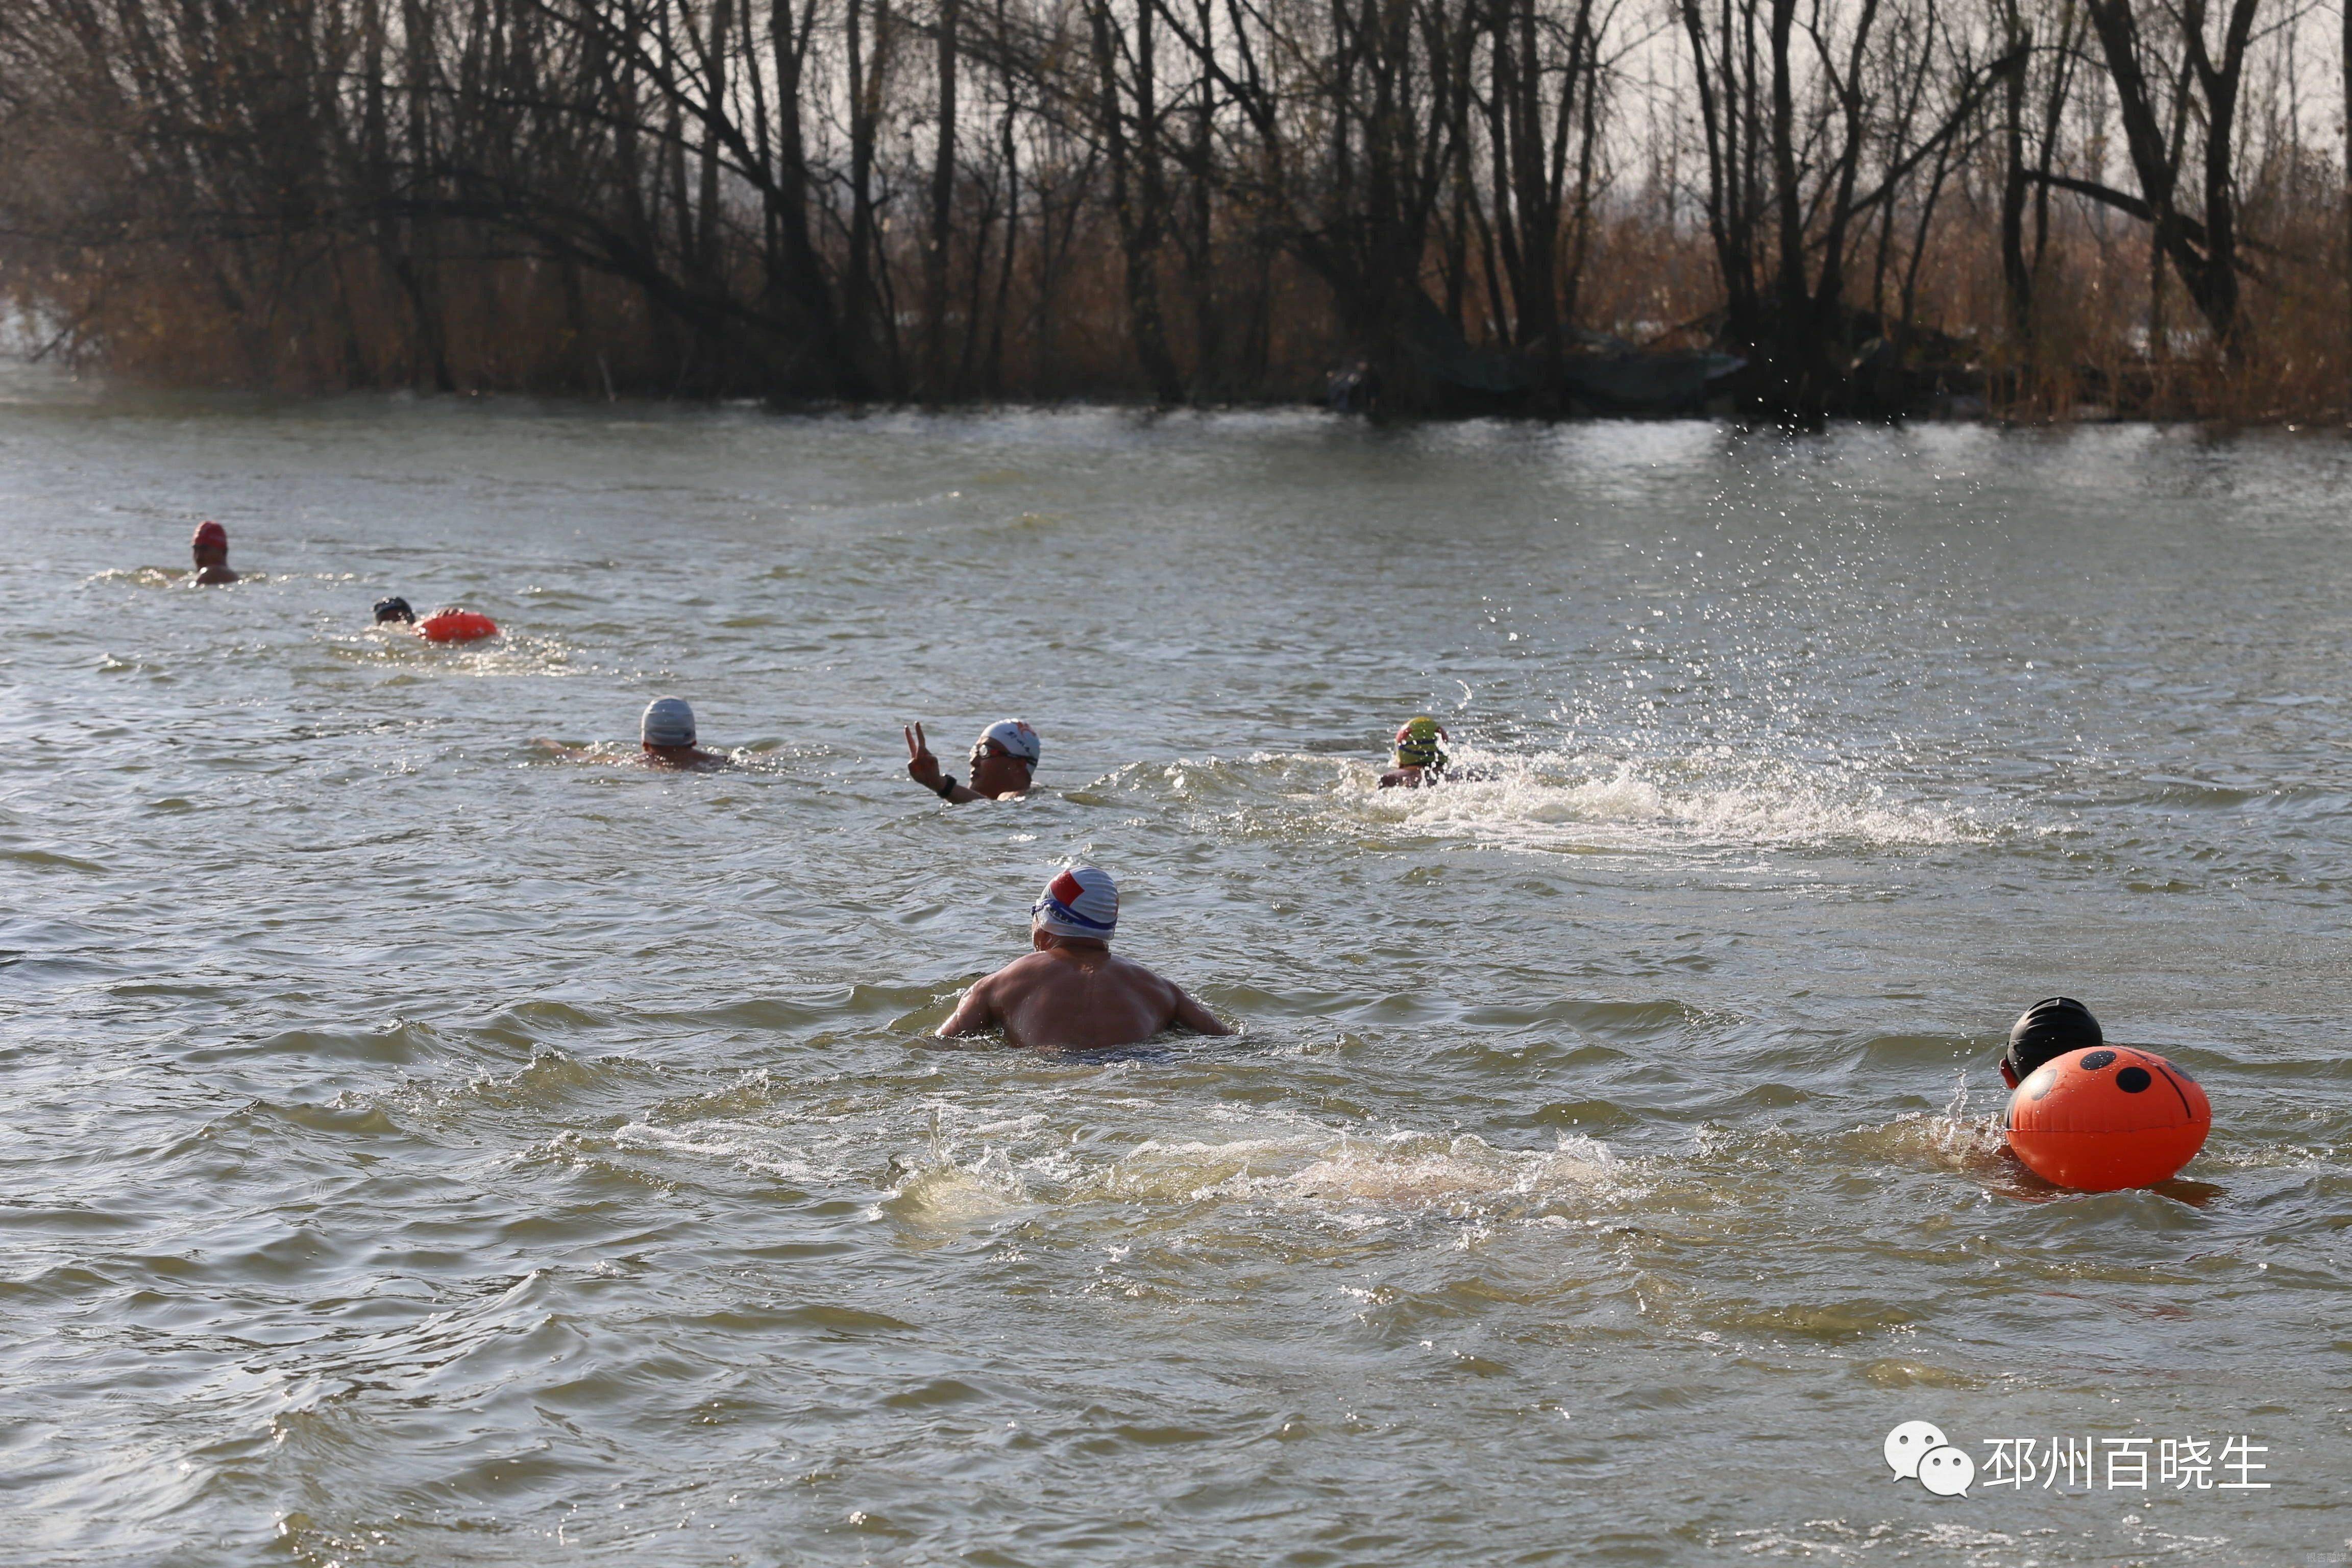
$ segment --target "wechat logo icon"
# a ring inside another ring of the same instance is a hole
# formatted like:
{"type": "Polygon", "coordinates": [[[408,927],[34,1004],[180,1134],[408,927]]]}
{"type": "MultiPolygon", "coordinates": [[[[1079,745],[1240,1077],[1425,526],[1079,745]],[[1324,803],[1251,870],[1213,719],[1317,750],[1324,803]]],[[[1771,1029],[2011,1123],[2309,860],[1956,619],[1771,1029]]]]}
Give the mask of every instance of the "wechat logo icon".
{"type": "Polygon", "coordinates": [[[1901,1423],[1888,1432],[1883,1445],[1883,1455],[1896,1480],[1916,1479],[1928,1491],[1938,1496],[1965,1496],[1976,1475],[1973,1461],[1963,1450],[1949,1444],[1941,1429],[1929,1422],[1914,1420],[1901,1423]]]}

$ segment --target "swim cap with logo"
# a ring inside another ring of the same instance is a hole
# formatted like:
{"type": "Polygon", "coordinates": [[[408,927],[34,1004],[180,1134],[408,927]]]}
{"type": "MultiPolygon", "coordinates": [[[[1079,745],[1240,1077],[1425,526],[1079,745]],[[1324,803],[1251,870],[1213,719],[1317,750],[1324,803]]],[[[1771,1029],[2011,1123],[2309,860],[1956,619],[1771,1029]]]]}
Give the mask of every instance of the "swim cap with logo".
{"type": "Polygon", "coordinates": [[[216,521],[207,520],[200,523],[194,531],[192,541],[192,546],[200,548],[209,546],[226,550],[228,542],[225,528],[216,521]]]}
{"type": "Polygon", "coordinates": [[[690,706],[683,700],[674,696],[665,696],[653,700],[645,710],[641,725],[642,739],[646,743],[657,746],[693,746],[697,739],[696,724],[690,706]]]}
{"type": "Polygon", "coordinates": [[[412,607],[404,597],[391,596],[376,602],[373,607],[373,619],[376,624],[390,622],[414,623],[416,618],[412,607]]]}
{"type": "Polygon", "coordinates": [[[1115,932],[1118,910],[1118,890],[1109,873],[1096,867],[1083,866],[1066,869],[1055,876],[1031,910],[1034,922],[1054,935],[1108,942],[1115,932]]]}
{"type": "Polygon", "coordinates": [[[1409,720],[1395,734],[1394,767],[1443,768],[1447,761],[1440,744],[1449,738],[1433,717],[1423,715],[1409,720]]]}
{"type": "Polygon", "coordinates": [[[2020,1083],[2047,1062],[2074,1051],[2098,1047],[2104,1043],[2100,1026],[2084,1004],[2068,997],[2053,997],[2034,1004],[2013,1024],[2003,1059],[2020,1083]]]}
{"type": "Polygon", "coordinates": [[[1001,721],[987,727],[982,733],[973,749],[975,754],[982,751],[989,742],[995,742],[1012,755],[1035,764],[1041,757],[1041,742],[1037,732],[1024,720],[1001,721]]]}

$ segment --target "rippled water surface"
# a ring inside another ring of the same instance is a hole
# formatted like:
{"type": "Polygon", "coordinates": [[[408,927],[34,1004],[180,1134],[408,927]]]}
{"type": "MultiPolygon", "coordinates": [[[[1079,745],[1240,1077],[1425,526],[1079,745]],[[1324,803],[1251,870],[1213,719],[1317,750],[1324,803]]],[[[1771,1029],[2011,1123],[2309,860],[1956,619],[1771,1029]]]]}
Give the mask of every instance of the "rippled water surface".
{"type": "Polygon", "coordinates": [[[780,418],[759,413],[359,400],[294,405],[95,395],[19,371],[0,390],[0,516],[12,568],[0,653],[0,1517],[16,1561],[64,1563],[1464,1563],[2341,1562],[2352,1530],[2352,1110],[2346,916],[2352,908],[2352,464],[2334,437],[1874,429],[1795,444],[1700,424],[1372,431],[1306,415],[780,418]],[[2060,1195],[2000,1152],[1996,1043],[2024,1003],[2063,990],[2206,1084],[2218,1124],[2186,1180],[2163,1193],[2060,1195]],[[1035,887],[1076,857],[1122,879],[1121,944],[1246,1026],[1096,1060],[923,1046],[961,985],[1021,950],[1035,887]],[[1983,1484],[1989,1438],[2262,1443],[2270,1490],[1983,1484]],[[982,722],[1016,713],[1044,732],[1043,793],[1024,804],[946,808],[905,780],[899,725],[921,718],[952,766],[982,722]],[[1384,733],[1427,709],[1488,779],[1418,795],[1374,790],[1384,733]],[[1880,1437],[1904,1419],[1933,1420],[1978,1458],[1973,1495],[1943,1500],[1887,1476],[1880,1437]],[[730,769],[682,777],[634,764],[635,714],[659,692],[688,696],[730,769]],[[488,610],[509,635],[462,651],[368,627],[382,594],[488,610]],[[182,586],[190,526],[226,523],[245,584],[182,586]]]}

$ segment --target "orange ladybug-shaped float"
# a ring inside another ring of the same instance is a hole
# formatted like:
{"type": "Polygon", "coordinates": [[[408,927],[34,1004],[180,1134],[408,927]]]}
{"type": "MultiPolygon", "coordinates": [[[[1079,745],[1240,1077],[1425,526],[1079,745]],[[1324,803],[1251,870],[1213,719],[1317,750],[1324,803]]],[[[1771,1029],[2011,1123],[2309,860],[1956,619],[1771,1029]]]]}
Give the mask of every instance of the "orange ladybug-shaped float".
{"type": "Polygon", "coordinates": [[[2101,1046],[2071,1051],[2035,1068],[2018,1085],[2009,1102],[2006,1127],[2009,1146],[2030,1170],[2055,1184],[2090,1193],[2148,1186],[2172,1177],[2200,1151],[2210,1130],[2211,1108],[2200,1086],[2160,1055],[2135,1047],[2101,1046]]]}
{"type": "Polygon", "coordinates": [[[417,632],[428,640],[442,643],[466,643],[499,636],[499,627],[491,618],[480,613],[454,607],[446,607],[422,619],[416,626],[417,632]]]}

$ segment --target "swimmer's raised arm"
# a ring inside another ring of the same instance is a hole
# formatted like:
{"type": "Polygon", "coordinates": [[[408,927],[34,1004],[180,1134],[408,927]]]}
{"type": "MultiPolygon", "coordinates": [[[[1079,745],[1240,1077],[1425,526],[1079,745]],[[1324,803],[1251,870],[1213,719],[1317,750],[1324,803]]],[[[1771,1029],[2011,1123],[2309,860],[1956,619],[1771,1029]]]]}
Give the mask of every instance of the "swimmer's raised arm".
{"type": "Polygon", "coordinates": [[[1234,1035],[1236,1031],[1178,986],[1171,983],[1170,988],[1174,994],[1173,1026],[1204,1036],[1222,1037],[1234,1035]]]}
{"type": "Polygon", "coordinates": [[[982,1033],[997,1026],[1000,1022],[994,1003],[993,987],[994,974],[976,982],[965,991],[951,1016],[934,1031],[934,1038],[950,1039],[982,1033]]]}
{"type": "Polygon", "coordinates": [[[921,723],[918,721],[910,727],[902,727],[909,756],[907,771],[915,781],[950,803],[956,804],[990,798],[944,775],[940,761],[928,746],[921,723]]]}

